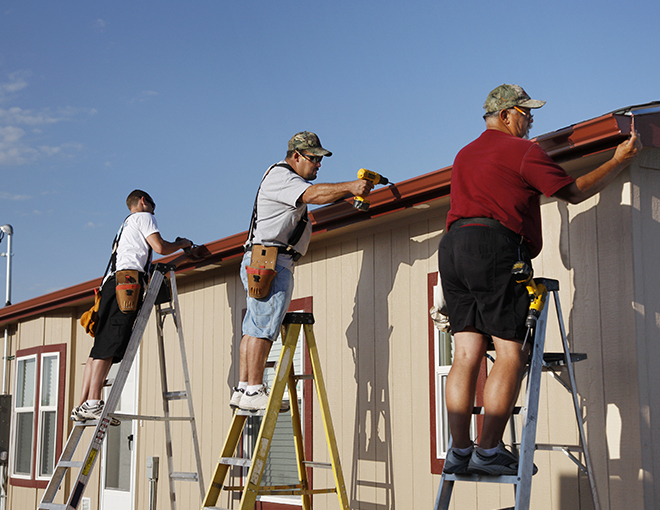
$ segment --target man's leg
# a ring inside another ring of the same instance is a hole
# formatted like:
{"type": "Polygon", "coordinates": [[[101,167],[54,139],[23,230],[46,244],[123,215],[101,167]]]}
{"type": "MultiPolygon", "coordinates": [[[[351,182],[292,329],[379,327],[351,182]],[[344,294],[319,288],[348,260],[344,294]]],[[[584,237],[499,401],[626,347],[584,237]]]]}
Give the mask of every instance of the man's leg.
{"type": "Polygon", "coordinates": [[[265,339],[248,336],[247,361],[248,379],[248,386],[252,386],[262,384],[266,362],[272,346],[272,342],[265,339]]]}
{"type": "Polygon", "coordinates": [[[446,381],[445,397],[453,445],[457,448],[468,448],[472,443],[469,432],[475,398],[477,379],[487,346],[487,339],[473,328],[454,334],[455,344],[455,354],[451,369],[446,381]]]}
{"type": "Polygon", "coordinates": [[[496,353],[496,359],[486,381],[484,392],[485,417],[479,444],[481,448],[488,449],[496,447],[499,443],[509,420],[519,393],[522,378],[529,355],[529,344],[522,351],[520,342],[493,337],[496,353]]]}
{"type": "Polygon", "coordinates": [[[83,376],[83,380],[80,404],[88,400],[101,400],[103,387],[112,364],[113,358],[100,359],[96,359],[89,357],[86,363],[83,376]]]}

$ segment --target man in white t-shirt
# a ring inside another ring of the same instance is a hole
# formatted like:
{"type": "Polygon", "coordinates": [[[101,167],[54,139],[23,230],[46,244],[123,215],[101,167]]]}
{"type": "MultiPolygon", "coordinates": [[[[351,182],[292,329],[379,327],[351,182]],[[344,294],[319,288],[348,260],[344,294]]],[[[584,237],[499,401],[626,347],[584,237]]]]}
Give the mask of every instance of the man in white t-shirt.
{"type": "MultiPolygon", "coordinates": [[[[94,343],[84,370],[80,405],[74,408],[71,414],[71,419],[77,421],[95,420],[101,415],[104,403],[101,399],[104,382],[112,364],[122,360],[130,338],[133,325],[139,311],[142,298],[142,290],[147,283],[152,250],[164,256],[192,245],[191,241],[180,237],[174,242],[165,241],[161,236],[154,215],[155,203],[148,193],[140,190],[133,190],[128,196],[126,202],[131,213],[124,221],[115,238],[116,250],[113,254],[101,287],[101,299],[94,343]],[[117,271],[137,270],[140,287],[137,309],[131,312],[122,312],[119,307],[115,291],[117,271]]],[[[119,425],[118,420],[112,419],[112,425],[119,425]]]]}
{"type": "Polygon", "coordinates": [[[240,347],[239,385],[234,387],[230,407],[253,411],[266,408],[268,396],[263,380],[265,365],[273,342],[277,337],[284,317],[290,304],[293,288],[293,274],[295,262],[306,253],[311,238],[312,228],[311,222],[307,220],[307,204],[328,204],[348,196],[367,196],[373,187],[371,181],[359,180],[340,183],[312,184],[321,166],[322,158],[333,154],[323,148],[317,135],[306,131],[295,134],[289,142],[286,159],[270,167],[266,173],[259,189],[244,255],[241,265],[241,278],[247,293],[248,285],[246,266],[250,265],[252,245],[278,246],[278,253],[275,277],[268,295],[260,300],[247,296],[247,310],[242,327],[243,334],[240,347]]]}

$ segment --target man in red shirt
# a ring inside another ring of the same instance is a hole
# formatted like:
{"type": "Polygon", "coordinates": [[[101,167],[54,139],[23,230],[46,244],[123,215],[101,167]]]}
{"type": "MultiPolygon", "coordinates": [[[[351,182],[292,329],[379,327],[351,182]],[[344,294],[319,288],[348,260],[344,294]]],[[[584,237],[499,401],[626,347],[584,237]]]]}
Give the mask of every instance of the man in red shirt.
{"type": "Polygon", "coordinates": [[[471,473],[491,475],[517,474],[518,457],[505,448],[501,440],[519,392],[522,375],[529,355],[529,344],[520,349],[526,334],[525,320],[529,306],[529,299],[524,285],[516,283],[510,272],[515,262],[523,261],[530,265],[542,248],[540,194],[576,204],[598,193],[635,159],[642,146],[636,133],[617,147],[613,157],[592,172],[574,179],[552,160],[544,150],[527,139],[533,120],[531,110],[542,107],[546,101],[532,100],[520,86],[504,84],[491,91],[484,105],[486,131],[457,154],[452,170],[451,206],[447,219],[448,232],[440,242],[439,261],[442,284],[455,343],[454,359],[447,381],[445,395],[453,444],[446,457],[444,471],[450,473],[471,473]],[[490,339],[496,349],[496,358],[484,388],[485,417],[478,448],[472,441],[469,431],[479,369],[490,339]]]}

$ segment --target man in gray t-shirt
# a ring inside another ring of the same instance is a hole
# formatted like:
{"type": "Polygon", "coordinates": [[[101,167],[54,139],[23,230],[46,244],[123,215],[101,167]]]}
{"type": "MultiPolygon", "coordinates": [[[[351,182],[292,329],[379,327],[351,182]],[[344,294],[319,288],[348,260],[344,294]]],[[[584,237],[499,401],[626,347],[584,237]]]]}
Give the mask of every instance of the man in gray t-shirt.
{"type": "Polygon", "coordinates": [[[246,252],[241,263],[241,278],[247,293],[248,285],[246,266],[250,265],[252,245],[278,246],[278,253],[275,277],[268,295],[260,300],[247,296],[247,311],[243,322],[240,352],[239,385],[234,388],[230,403],[231,407],[254,411],[266,408],[268,396],[263,380],[265,365],[273,342],[277,337],[285,314],[290,304],[293,288],[293,275],[295,262],[306,253],[311,238],[312,228],[311,222],[307,221],[307,204],[328,204],[348,196],[367,196],[373,187],[371,181],[359,180],[341,183],[313,184],[309,182],[316,179],[322,158],[333,154],[323,148],[317,135],[306,131],[295,134],[289,142],[285,160],[270,167],[264,176],[257,194],[256,206],[245,247],[246,252]],[[297,230],[299,235],[292,236],[297,230]]]}

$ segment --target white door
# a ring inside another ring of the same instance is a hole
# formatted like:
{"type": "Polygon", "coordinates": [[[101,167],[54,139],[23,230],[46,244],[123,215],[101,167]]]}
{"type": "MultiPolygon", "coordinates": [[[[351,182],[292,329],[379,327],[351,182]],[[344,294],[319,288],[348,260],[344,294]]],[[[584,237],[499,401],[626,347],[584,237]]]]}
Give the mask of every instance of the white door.
{"type": "MultiPolygon", "coordinates": [[[[137,420],[122,420],[120,426],[110,426],[104,444],[101,465],[101,510],[133,510],[135,499],[135,476],[137,425],[137,420]]],[[[127,414],[137,414],[137,377],[139,362],[139,350],[135,358],[127,379],[116,411],[127,414]]],[[[107,378],[114,379],[120,364],[114,364],[107,378]]],[[[105,398],[109,393],[109,389],[105,389],[105,398]]]]}

